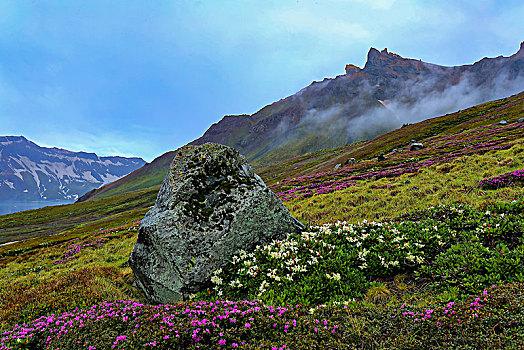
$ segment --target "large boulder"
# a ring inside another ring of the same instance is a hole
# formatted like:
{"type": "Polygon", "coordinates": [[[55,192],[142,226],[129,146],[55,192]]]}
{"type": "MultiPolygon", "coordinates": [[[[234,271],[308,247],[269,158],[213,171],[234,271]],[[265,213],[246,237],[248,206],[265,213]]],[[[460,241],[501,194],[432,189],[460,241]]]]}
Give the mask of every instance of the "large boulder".
{"type": "Polygon", "coordinates": [[[211,143],[200,146],[185,146],[178,150],[161,187],[154,207],[146,214],[140,226],[137,241],[128,262],[133,271],[136,283],[150,301],[164,304],[188,299],[191,294],[198,292],[211,285],[210,280],[214,271],[223,267],[239,249],[249,250],[283,237],[286,233],[300,231],[305,227],[291,216],[280,200],[253,171],[246,159],[235,150],[226,146],[211,143]]]}

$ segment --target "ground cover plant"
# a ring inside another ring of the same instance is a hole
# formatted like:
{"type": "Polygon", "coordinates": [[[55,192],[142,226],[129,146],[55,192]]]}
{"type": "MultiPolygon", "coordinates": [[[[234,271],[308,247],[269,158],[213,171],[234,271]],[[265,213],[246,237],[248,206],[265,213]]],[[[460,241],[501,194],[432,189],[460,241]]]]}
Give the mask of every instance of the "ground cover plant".
{"type": "Polygon", "coordinates": [[[320,307],[310,310],[301,305],[280,307],[267,306],[258,301],[237,301],[197,302],[166,305],[150,306],[127,300],[102,303],[83,310],[78,309],[59,315],[52,315],[38,319],[30,327],[18,326],[11,331],[3,333],[2,348],[32,347],[70,349],[108,349],[112,348],[125,349],[149,348],[168,349],[218,349],[222,348],[255,349],[308,349],[377,348],[467,348],[471,349],[488,348],[521,348],[524,343],[521,318],[524,310],[524,299],[521,292],[522,284],[491,286],[476,297],[461,303],[450,302],[425,307],[404,303],[397,307],[389,306],[376,307],[359,305],[355,302],[331,307],[320,307]]]}
{"type": "Polygon", "coordinates": [[[138,223],[154,200],[154,191],[137,191],[105,199],[52,209],[46,219],[46,209],[2,216],[1,227],[19,233],[43,227],[47,233],[0,247],[0,349],[141,349],[145,348],[254,349],[409,349],[432,348],[491,349],[500,348],[519,349],[524,347],[524,270],[524,198],[519,172],[524,168],[522,126],[518,121],[524,111],[523,93],[453,114],[399,129],[398,133],[354,145],[347,149],[327,150],[277,163],[271,171],[263,171],[264,179],[278,192],[291,213],[309,225],[303,233],[289,235],[252,251],[241,251],[222,269],[216,271],[207,289],[183,303],[171,305],[150,305],[133,285],[133,275],[126,262],[136,240],[138,223]],[[357,153],[362,155],[358,162],[333,170],[334,164],[357,153]],[[409,151],[410,137],[425,142],[424,150],[409,151]],[[379,163],[375,156],[381,152],[387,160],[379,163]]]}
{"type": "MultiPolygon", "coordinates": [[[[479,211],[466,206],[451,207],[439,206],[417,213],[416,221],[409,217],[396,221],[324,224],[298,234],[289,234],[286,238],[258,248],[252,252],[240,251],[226,268],[215,271],[212,288],[206,292],[218,297],[225,296],[234,299],[246,299],[259,298],[271,304],[295,304],[316,305],[324,303],[342,302],[351,298],[361,298],[380,281],[390,280],[399,275],[414,275],[416,279],[429,282],[432,290],[439,292],[454,289],[460,294],[469,295],[489,286],[506,282],[524,282],[524,272],[522,265],[524,258],[524,223],[523,219],[524,201],[514,201],[504,206],[489,206],[486,211],[479,211]]],[[[205,297],[205,293],[196,297],[205,297]]]]}

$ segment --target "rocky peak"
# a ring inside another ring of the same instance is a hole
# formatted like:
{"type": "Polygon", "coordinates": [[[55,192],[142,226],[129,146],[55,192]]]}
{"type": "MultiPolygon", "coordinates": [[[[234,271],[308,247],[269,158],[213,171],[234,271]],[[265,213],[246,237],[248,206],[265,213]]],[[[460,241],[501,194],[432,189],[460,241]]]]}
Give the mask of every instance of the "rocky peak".
{"type": "Polygon", "coordinates": [[[384,48],[381,52],[374,48],[370,48],[367,57],[367,61],[365,65],[364,70],[372,68],[384,67],[387,66],[396,65],[400,62],[406,61],[407,60],[398,55],[394,53],[388,52],[387,48],[384,48]]]}
{"type": "Polygon", "coordinates": [[[352,75],[361,71],[362,69],[359,67],[355,65],[351,64],[347,64],[345,67],[346,76],[347,75],[352,75]]]}

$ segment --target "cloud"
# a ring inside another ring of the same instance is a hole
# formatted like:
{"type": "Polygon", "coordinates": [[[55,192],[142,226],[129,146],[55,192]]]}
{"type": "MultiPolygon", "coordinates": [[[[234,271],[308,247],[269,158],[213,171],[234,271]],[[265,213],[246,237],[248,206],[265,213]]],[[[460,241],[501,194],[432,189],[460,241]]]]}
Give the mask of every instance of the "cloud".
{"type": "MultiPolygon", "coordinates": [[[[374,137],[381,133],[393,130],[405,123],[416,123],[434,117],[466,108],[492,100],[507,97],[524,90],[524,74],[516,77],[502,71],[493,81],[478,86],[469,75],[464,75],[457,84],[449,86],[442,90],[435,88],[438,84],[438,78],[424,81],[415,81],[411,80],[404,83],[395,100],[389,102],[385,108],[377,108],[347,122],[346,129],[350,138],[354,141],[358,141],[370,138],[366,136],[366,132],[374,137]],[[402,102],[407,99],[411,102],[402,102]]],[[[368,93],[372,93],[371,89],[368,93]]]]}
{"type": "Polygon", "coordinates": [[[395,0],[352,0],[354,1],[369,5],[372,9],[379,10],[387,10],[391,9],[395,2],[395,0]]]}
{"type": "Polygon", "coordinates": [[[280,8],[275,10],[270,14],[270,18],[281,31],[303,35],[311,36],[317,39],[330,43],[341,45],[344,41],[357,40],[361,41],[371,38],[371,33],[360,23],[336,16],[331,13],[324,12],[309,8],[302,7],[300,8],[288,8],[284,9],[280,8]]]}

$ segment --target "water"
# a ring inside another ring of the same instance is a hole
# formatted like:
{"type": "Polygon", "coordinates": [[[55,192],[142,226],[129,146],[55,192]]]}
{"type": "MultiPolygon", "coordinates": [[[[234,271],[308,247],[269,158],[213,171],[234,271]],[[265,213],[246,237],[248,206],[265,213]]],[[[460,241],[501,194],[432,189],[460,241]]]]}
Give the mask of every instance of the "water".
{"type": "Polygon", "coordinates": [[[70,200],[68,201],[54,201],[50,200],[46,201],[8,201],[2,200],[0,203],[0,215],[8,214],[26,210],[42,208],[42,207],[59,205],[68,204],[74,203],[75,202],[70,200]]]}

